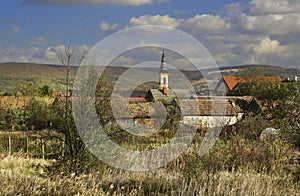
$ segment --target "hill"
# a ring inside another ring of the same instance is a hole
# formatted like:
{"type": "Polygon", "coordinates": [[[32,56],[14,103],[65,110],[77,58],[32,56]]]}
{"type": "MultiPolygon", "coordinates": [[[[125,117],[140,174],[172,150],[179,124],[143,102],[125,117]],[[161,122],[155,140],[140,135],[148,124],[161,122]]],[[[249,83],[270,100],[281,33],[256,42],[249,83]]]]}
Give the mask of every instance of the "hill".
{"type": "MultiPolygon", "coordinates": [[[[44,64],[22,63],[15,63],[9,62],[11,63],[0,63],[0,92],[7,92],[11,93],[18,90],[21,84],[27,82],[32,82],[36,86],[41,86],[45,84],[49,85],[52,89],[59,90],[64,87],[66,70],[65,66],[55,65],[44,64]]],[[[77,69],[76,67],[71,69],[71,74],[73,77],[77,69]]]]}
{"type": "MultiPolygon", "coordinates": [[[[32,82],[36,86],[41,86],[45,84],[49,86],[56,91],[60,91],[65,89],[65,83],[66,67],[59,65],[42,64],[26,63],[18,63],[11,62],[7,63],[0,63],[0,92],[7,92],[12,93],[18,90],[21,84],[27,82],[32,82]]],[[[241,65],[239,66],[229,66],[220,68],[222,75],[234,75],[239,71],[248,68],[258,68],[263,69],[265,73],[279,75],[283,78],[292,77],[296,75],[300,76],[300,72],[298,69],[288,68],[284,68],[279,66],[265,65],[241,65]]],[[[204,73],[208,75],[210,80],[218,80],[219,70],[213,69],[205,69],[200,72],[181,70],[184,75],[191,80],[194,85],[196,90],[201,89],[205,81],[204,81],[201,73],[204,73]]],[[[113,84],[128,68],[124,67],[107,67],[105,70],[105,74],[109,75],[113,84]]],[[[146,70],[137,70],[136,77],[141,76],[147,72],[157,73],[157,70],[153,68],[149,68],[146,70]]],[[[71,78],[74,78],[78,67],[71,67],[71,78]]],[[[136,78],[129,78],[128,81],[130,82],[136,80],[136,78]]]]}

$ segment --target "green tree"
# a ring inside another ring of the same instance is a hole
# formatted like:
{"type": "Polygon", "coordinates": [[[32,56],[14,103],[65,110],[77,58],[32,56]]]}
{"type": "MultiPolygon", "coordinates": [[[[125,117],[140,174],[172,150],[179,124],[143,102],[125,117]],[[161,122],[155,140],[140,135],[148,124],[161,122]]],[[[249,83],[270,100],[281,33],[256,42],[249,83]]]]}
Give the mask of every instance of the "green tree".
{"type": "Polygon", "coordinates": [[[53,91],[49,86],[45,84],[46,85],[44,85],[38,89],[39,91],[39,95],[42,96],[49,96],[50,97],[51,96],[53,91]]]}
{"type": "Polygon", "coordinates": [[[35,128],[33,129],[38,130],[47,129],[50,122],[49,116],[50,110],[50,106],[46,103],[43,101],[39,101],[34,98],[32,98],[29,102],[24,108],[24,111],[26,111],[26,123],[27,129],[30,129],[35,128]]]}
{"type": "Polygon", "coordinates": [[[286,98],[279,101],[275,110],[274,111],[274,117],[277,127],[280,131],[283,138],[288,141],[295,145],[299,150],[300,148],[300,82],[297,82],[293,83],[287,83],[286,86],[289,92],[286,96],[286,98]]]}

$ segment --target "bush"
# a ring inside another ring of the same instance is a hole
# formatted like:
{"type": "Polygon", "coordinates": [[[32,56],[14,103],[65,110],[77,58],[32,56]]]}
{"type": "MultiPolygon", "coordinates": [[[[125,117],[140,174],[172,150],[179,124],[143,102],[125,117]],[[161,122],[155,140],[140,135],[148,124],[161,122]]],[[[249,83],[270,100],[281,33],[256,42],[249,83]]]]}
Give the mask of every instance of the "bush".
{"type": "Polygon", "coordinates": [[[209,153],[201,157],[198,154],[198,149],[193,149],[191,153],[184,158],[186,162],[184,170],[184,175],[189,179],[195,178],[204,172],[205,173],[214,175],[216,172],[223,171],[233,171],[246,168],[256,172],[263,172],[270,173],[274,172],[278,173],[287,173],[295,169],[288,166],[288,162],[292,159],[294,153],[293,149],[290,145],[286,144],[279,140],[275,140],[269,143],[249,140],[239,136],[236,136],[231,139],[226,141],[219,139],[209,152],[209,153]]]}

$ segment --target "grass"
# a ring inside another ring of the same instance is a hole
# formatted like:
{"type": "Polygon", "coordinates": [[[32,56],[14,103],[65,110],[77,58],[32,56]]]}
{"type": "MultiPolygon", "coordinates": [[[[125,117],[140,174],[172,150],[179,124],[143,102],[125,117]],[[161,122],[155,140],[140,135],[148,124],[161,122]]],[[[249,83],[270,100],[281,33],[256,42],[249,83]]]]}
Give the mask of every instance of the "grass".
{"type": "MultiPolygon", "coordinates": [[[[244,159],[245,161],[239,167],[235,166],[226,169],[228,153],[220,156],[220,152],[225,153],[227,149],[231,149],[232,144],[226,144],[222,142],[216,144],[210,155],[202,157],[197,157],[198,145],[194,144],[180,157],[166,166],[162,168],[147,172],[131,172],[118,169],[99,163],[99,167],[95,167],[92,172],[79,174],[62,172],[62,167],[59,171],[50,172],[49,168],[56,166],[56,162],[52,160],[34,159],[24,157],[21,153],[11,157],[5,157],[0,162],[0,187],[4,187],[0,190],[0,195],[92,195],[271,195],[300,195],[300,185],[293,172],[299,171],[298,165],[291,165],[287,153],[290,148],[284,144],[273,143],[274,149],[280,148],[282,152],[275,155],[269,154],[268,160],[275,164],[268,168],[266,164],[260,170],[248,160],[244,159]],[[224,145],[229,145],[225,150],[224,145]],[[218,155],[218,159],[214,158],[218,155]]],[[[241,148],[248,148],[254,150],[259,149],[252,146],[250,148],[251,141],[240,141],[241,148]]],[[[242,151],[239,156],[243,157],[242,151]]],[[[257,147],[262,148],[264,144],[257,147]]],[[[257,146],[257,142],[252,144],[257,146]]],[[[244,156],[250,156],[248,153],[244,156]]]]}
{"type": "Polygon", "coordinates": [[[4,174],[11,177],[16,176],[20,177],[21,176],[26,177],[24,176],[39,175],[45,174],[45,172],[44,168],[51,165],[51,160],[38,159],[32,158],[27,158],[23,155],[19,154],[10,157],[6,157],[1,160],[0,170],[1,174],[4,174]]]}
{"type": "Polygon", "coordinates": [[[237,171],[232,173],[226,172],[220,172],[214,175],[215,181],[207,180],[207,174],[204,173],[200,178],[202,180],[194,180],[188,181],[178,175],[170,177],[171,174],[167,175],[162,169],[151,173],[137,173],[133,174],[128,172],[120,172],[116,170],[104,173],[96,173],[85,175],[76,176],[71,174],[67,176],[62,174],[49,178],[45,178],[37,176],[19,176],[0,173],[1,186],[6,188],[2,190],[2,194],[15,195],[23,195],[27,194],[36,195],[121,195],[209,195],[299,195],[299,187],[294,183],[288,179],[272,175],[258,174],[245,170],[237,171]]]}

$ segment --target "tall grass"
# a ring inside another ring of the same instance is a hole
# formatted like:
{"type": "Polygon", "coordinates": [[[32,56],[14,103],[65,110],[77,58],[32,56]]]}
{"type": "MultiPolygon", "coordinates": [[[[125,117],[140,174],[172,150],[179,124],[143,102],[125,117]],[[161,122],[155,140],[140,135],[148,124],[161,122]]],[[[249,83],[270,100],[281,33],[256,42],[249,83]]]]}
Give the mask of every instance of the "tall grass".
{"type": "Polygon", "coordinates": [[[238,137],[228,141],[219,140],[209,154],[202,157],[198,156],[199,144],[195,143],[180,157],[163,168],[147,172],[133,172],[116,169],[101,163],[90,172],[84,173],[77,175],[74,173],[63,172],[63,166],[61,165],[58,172],[48,172],[48,165],[56,166],[55,162],[37,159],[29,159],[25,158],[21,155],[14,157],[7,157],[1,160],[0,165],[0,194],[7,195],[124,195],[300,195],[300,186],[297,176],[297,171],[299,174],[299,164],[292,162],[294,154],[294,149],[287,144],[278,141],[274,141],[270,143],[264,143],[253,141],[249,141],[238,137]]]}

